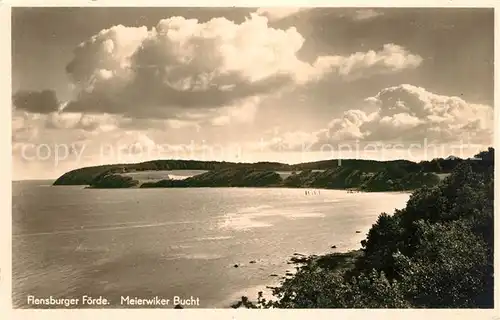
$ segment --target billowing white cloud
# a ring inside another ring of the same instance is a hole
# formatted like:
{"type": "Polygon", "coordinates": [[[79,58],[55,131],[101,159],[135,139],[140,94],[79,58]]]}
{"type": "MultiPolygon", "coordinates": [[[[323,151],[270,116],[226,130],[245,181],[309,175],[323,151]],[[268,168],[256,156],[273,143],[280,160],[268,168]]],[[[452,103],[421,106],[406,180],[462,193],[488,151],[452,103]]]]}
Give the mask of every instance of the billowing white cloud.
{"type": "Polygon", "coordinates": [[[297,55],[305,40],[294,27],[284,30],[268,27],[268,18],[253,13],[245,22],[238,24],[223,18],[215,18],[202,24],[198,20],[174,17],[160,21],[155,28],[115,26],[100,32],[76,48],[74,57],[67,67],[67,71],[77,86],[78,96],[65,107],[65,112],[73,112],[121,114],[127,117],[158,118],[183,120],[212,121],[217,124],[225,123],[235,109],[255,110],[260,97],[275,93],[288,85],[301,84],[321,79],[324,75],[332,73],[349,80],[381,73],[398,72],[403,69],[417,67],[422,59],[399,46],[389,44],[379,51],[360,52],[349,56],[320,56],[312,65],[300,60],[297,55]],[[248,106],[254,100],[255,106],[248,106]]]}
{"type": "Polygon", "coordinates": [[[363,139],[366,134],[361,130],[361,126],[365,123],[370,122],[375,116],[375,114],[367,114],[361,110],[349,110],[343,113],[343,117],[337,119],[333,119],[328,125],[327,129],[320,134],[319,141],[326,141],[330,140],[337,141],[354,140],[363,139]]]}
{"type": "Polygon", "coordinates": [[[255,15],[242,24],[236,24],[223,18],[213,19],[205,23],[200,23],[195,19],[175,17],[160,21],[156,27],[152,29],[117,26],[104,30],[79,46],[75,51],[75,57],[66,69],[81,90],[78,98],[67,106],[67,111],[97,111],[143,117],[190,118],[191,113],[212,115],[212,108],[230,105],[237,106],[246,102],[246,98],[267,93],[291,81],[289,61],[301,46],[304,40],[294,28],[285,31],[268,28],[266,18],[255,15]]]}
{"type": "Polygon", "coordinates": [[[425,138],[429,140],[442,142],[463,140],[488,144],[492,142],[493,132],[493,110],[491,106],[469,103],[458,97],[439,95],[428,91],[423,88],[404,84],[382,90],[375,96],[367,99],[367,101],[379,107],[379,111],[374,119],[361,125],[361,129],[367,133],[367,138],[374,140],[381,139],[391,139],[400,138],[408,140],[420,140],[425,138]]]}
{"type": "Polygon", "coordinates": [[[335,146],[342,142],[385,143],[396,142],[406,144],[416,143],[421,144],[455,144],[489,146],[493,140],[493,110],[491,106],[469,103],[458,97],[439,95],[415,86],[405,84],[381,90],[376,96],[367,98],[366,102],[377,107],[377,111],[370,113],[360,110],[349,110],[343,113],[342,117],[333,119],[326,128],[308,134],[299,132],[300,139],[295,138],[291,133],[270,139],[265,145],[276,151],[278,145],[282,150],[304,150],[303,145],[306,140],[310,144],[309,150],[317,150],[326,145],[335,146]]]}
{"type": "Polygon", "coordinates": [[[346,57],[342,56],[324,56],[318,57],[314,64],[314,69],[316,74],[321,77],[327,72],[334,72],[346,80],[352,80],[369,77],[378,74],[386,74],[398,72],[405,69],[412,69],[417,67],[421,64],[423,60],[419,55],[413,54],[408,51],[403,47],[393,44],[385,44],[382,50],[378,51],[371,50],[367,52],[358,52],[346,57]]]}

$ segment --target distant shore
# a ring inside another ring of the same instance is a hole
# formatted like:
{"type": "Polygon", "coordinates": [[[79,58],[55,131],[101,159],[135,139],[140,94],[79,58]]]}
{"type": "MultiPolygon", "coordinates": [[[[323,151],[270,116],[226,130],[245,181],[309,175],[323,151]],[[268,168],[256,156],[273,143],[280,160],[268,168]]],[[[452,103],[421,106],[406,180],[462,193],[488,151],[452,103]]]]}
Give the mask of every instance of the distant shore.
{"type": "MultiPolygon", "coordinates": [[[[80,168],[65,173],[54,181],[54,185],[92,185],[97,181],[107,175],[114,174],[127,175],[138,181],[138,176],[145,175],[144,180],[161,180],[170,179],[172,172],[179,171],[188,179],[194,176],[206,178],[215,178],[208,173],[224,173],[227,179],[232,174],[234,179],[238,172],[242,173],[252,171],[256,173],[266,172],[268,176],[259,176],[267,179],[266,184],[274,184],[301,185],[312,188],[320,188],[324,187],[345,189],[359,187],[361,182],[369,182],[367,186],[383,181],[390,181],[397,188],[399,183],[409,181],[419,174],[430,174],[437,175],[440,180],[446,176],[460,163],[467,160],[451,157],[444,159],[440,158],[429,161],[414,162],[407,160],[400,160],[382,161],[358,159],[335,159],[295,164],[294,165],[272,162],[242,163],[188,160],[158,160],[128,164],[114,164],[80,168]]],[[[250,177],[255,184],[257,176],[250,177]]],[[[403,185],[404,189],[409,187],[403,185]]],[[[410,188],[415,189],[420,186],[410,188]]]]}
{"type": "MultiPolygon", "coordinates": [[[[240,186],[236,187],[232,186],[217,186],[213,187],[207,186],[202,186],[198,187],[167,187],[164,189],[188,189],[197,188],[201,189],[218,188],[236,188],[249,189],[253,188],[262,189],[300,189],[311,192],[315,190],[318,191],[323,190],[330,191],[346,191],[346,193],[402,193],[406,194],[409,193],[413,193],[416,189],[410,190],[394,190],[382,191],[366,190],[356,189],[334,188],[316,188],[312,189],[307,187],[300,186],[296,187],[286,186],[240,186]]],[[[121,188],[97,187],[95,186],[85,186],[84,189],[94,189],[98,190],[109,189],[155,189],[157,188],[152,188],[136,186],[133,187],[121,188]]],[[[321,195],[320,193],[318,194],[307,194],[307,196],[321,195]]]]}
{"type": "MultiPolygon", "coordinates": [[[[171,171],[165,170],[150,171],[151,173],[130,172],[126,171],[119,172],[115,169],[106,170],[97,174],[95,173],[89,181],[80,184],[99,189],[138,188],[195,188],[214,187],[297,188],[309,190],[320,190],[324,189],[343,190],[354,193],[359,192],[384,192],[395,191],[410,192],[421,187],[437,185],[446,175],[433,173],[392,164],[385,167],[383,166],[377,171],[357,165],[349,166],[344,166],[323,170],[307,170],[283,172],[245,167],[241,168],[231,168],[212,170],[186,177],[182,179],[172,179],[169,175],[171,171]]],[[[81,183],[69,173],[54,182],[54,185],[73,185],[81,183]]]]}

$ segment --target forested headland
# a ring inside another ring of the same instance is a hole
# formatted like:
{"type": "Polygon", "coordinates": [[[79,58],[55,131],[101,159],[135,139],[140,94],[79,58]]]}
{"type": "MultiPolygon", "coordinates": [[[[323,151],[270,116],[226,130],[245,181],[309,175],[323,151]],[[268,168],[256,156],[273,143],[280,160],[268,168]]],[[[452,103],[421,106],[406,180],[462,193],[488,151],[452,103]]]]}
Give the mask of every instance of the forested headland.
{"type": "Polygon", "coordinates": [[[87,185],[93,188],[161,188],[210,187],[277,187],[300,188],[345,189],[356,189],[362,191],[409,191],[424,186],[432,186],[438,184],[442,176],[450,173],[457,165],[467,159],[452,158],[436,159],[429,161],[414,162],[406,160],[382,161],[346,159],[336,159],[291,165],[273,162],[243,163],[185,160],[157,160],[134,164],[117,164],[82,168],[73,170],[64,174],[55,181],[53,185],[87,185]],[[162,179],[155,181],[141,181],[125,175],[129,173],[151,171],[171,171],[174,170],[203,170],[208,171],[182,180],[162,179]],[[290,172],[285,178],[277,172],[290,172]]]}

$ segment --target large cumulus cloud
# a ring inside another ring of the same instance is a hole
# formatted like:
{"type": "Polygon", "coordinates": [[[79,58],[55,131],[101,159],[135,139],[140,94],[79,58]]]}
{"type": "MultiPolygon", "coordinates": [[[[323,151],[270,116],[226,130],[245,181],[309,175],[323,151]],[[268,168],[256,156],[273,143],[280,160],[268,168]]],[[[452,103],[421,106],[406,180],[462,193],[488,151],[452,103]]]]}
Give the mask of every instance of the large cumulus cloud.
{"type": "Polygon", "coordinates": [[[380,73],[389,73],[416,67],[421,63],[422,58],[397,45],[389,44],[377,51],[360,52],[347,56],[328,55],[319,57],[311,64],[300,60],[297,55],[305,40],[294,27],[284,30],[269,27],[267,18],[253,13],[245,22],[238,24],[223,18],[218,18],[202,23],[197,20],[174,17],[160,21],[155,28],[115,26],[100,32],[76,48],[73,60],[67,65],[67,71],[79,90],[77,98],[66,106],[66,111],[77,112],[103,112],[133,117],[190,119],[190,114],[204,115],[208,118],[221,117],[216,111],[222,107],[226,111],[256,102],[256,97],[275,93],[287,85],[300,84],[321,79],[325,74],[334,73],[343,78],[352,79],[380,73]]]}
{"type": "Polygon", "coordinates": [[[423,88],[406,84],[383,89],[376,95],[365,100],[368,105],[377,109],[373,112],[368,112],[364,110],[347,110],[341,117],[333,119],[326,128],[314,132],[306,133],[302,132],[282,134],[266,141],[266,146],[274,150],[318,150],[325,146],[335,147],[343,143],[402,143],[406,145],[414,143],[422,145],[428,143],[440,144],[461,143],[465,145],[474,145],[487,146],[492,143],[494,131],[493,122],[493,107],[486,105],[470,103],[458,97],[441,95],[430,92],[423,88]]]}
{"type": "Polygon", "coordinates": [[[368,98],[367,101],[380,108],[370,121],[365,122],[359,126],[363,133],[365,139],[374,140],[388,140],[392,139],[415,140],[421,140],[426,138],[431,141],[448,142],[463,140],[487,144],[491,143],[493,135],[493,108],[490,106],[472,103],[466,101],[459,97],[441,95],[430,92],[423,88],[405,84],[399,86],[389,87],[379,92],[376,96],[368,98]]]}

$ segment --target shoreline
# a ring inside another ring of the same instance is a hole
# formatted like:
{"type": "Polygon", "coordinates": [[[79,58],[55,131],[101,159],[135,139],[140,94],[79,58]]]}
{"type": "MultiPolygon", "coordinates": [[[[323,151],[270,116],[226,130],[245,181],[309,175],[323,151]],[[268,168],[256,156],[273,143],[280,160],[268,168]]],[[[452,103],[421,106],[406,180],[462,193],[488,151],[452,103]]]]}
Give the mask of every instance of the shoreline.
{"type": "Polygon", "coordinates": [[[314,188],[299,186],[301,187],[283,186],[204,186],[182,187],[140,187],[142,186],[124,187],[110,188],[104,187],[96,187],[88,185],[50,185],[56,187],[73,187],[80,186],[84,189],[108,190],[119,189],[227,189],[225,188],[251,189],[303,189],[307,191],[321,190],[344,191],[348,193],[412,193],[418,189],[408,190],[363,190],[348,188],[322,188],[320,187],[314,188]]]}
{"type": "Polygon", "coordinates": [[[230,309],[247,308],[244,304],[256,305],[259,295],[267,301],[275,300],[277,298],[273,294],[273,288],[277,288],[283,285],[286,281],[291,280],[296,276],[298,272],[312,268],[327,268],[338,272],[351,269],[356,261],[364,254],[361,247],[354,249],[343,248],[344,252],[324,252],[317,254],[304,254],[296,252],[290,255],[286,263],[290,266],[291,271],[287,271],[283,273],[273,273],[275,281],[271,281],[259,285],[249,286],[244,289],[236,291],[227,298],[221,301],[216,308],[232,308],[230,309]]]}

